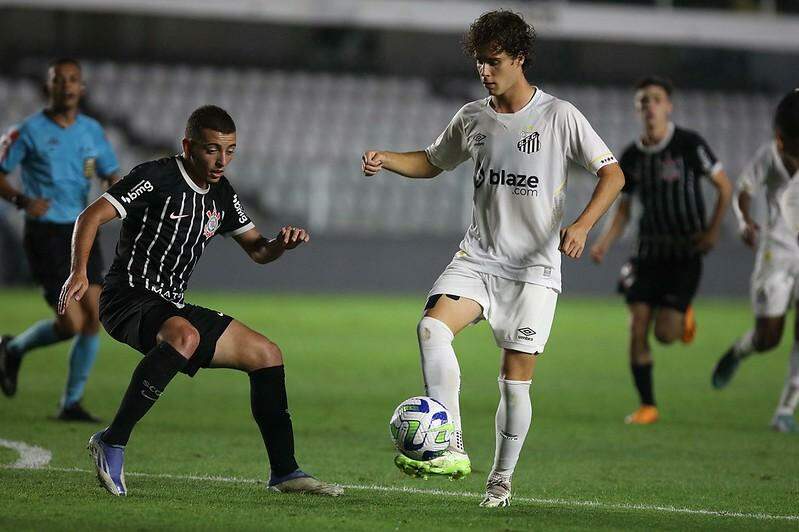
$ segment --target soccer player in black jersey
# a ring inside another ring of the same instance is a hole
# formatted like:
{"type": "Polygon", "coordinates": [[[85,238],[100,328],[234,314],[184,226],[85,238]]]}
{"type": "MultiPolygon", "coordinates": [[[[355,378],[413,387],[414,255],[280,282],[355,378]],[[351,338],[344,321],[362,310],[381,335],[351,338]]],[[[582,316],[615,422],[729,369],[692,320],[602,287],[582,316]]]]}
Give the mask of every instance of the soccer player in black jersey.
{"type": "Polygon", "coordinates": [[[591,250],[592,257],[598,264],[629,221],[633,196],[637,197],[642,207],[637,244],[632,260],[624,267],[621,283],[630,312],[630,362],[634,381],[640,397],[640,407],[624,419],[629,424],[647,424],[656,422],[659,416],[654,397],[652,378],[653,363],[648,338],[649,327],[654,321],[654,336],[660,343],[670,344],[679,339],[686,343],[692,341],[696,328],[691,304],[701,278],[702,258],[717,242],[722,220],[731,196],[731,185],[723,169],[704,139],[694,132],[675,126],[670,118],[672,111],[672,86],[667,80],[649,76],[636,85],[635,106],[643,125],[643,134],[623,152],[620,162],[626,180],[619,206],[612,221],[591,250]],[[716,201],[709,217],[700,182],[706,178],[716,188],[716,201]]]}
{"type": "Polygon", "coordinates": [[[223,171],[234,157],[237,133],[232,118],[218,106],[204,106],[194,111],[187,122],[182,155],[140,164],[79,215],[73,235],[71,273],[61,291],[58,310],[62,313],[87,290],[87,261],[99,226],[119,216],[123,222],[115,260],[105,281],[100,299],[100,318],[109,335],[143,353],[111,426],[91,436],[89,446],[101,484],[113,495],[125,495],[124,450],[134,426],[152,407],[178,371],[194,376],[201,367],[240,369],[250,376],[252,413],[260,429],[271,465],[270,489],[285,492],[301,492],[335,496],[344,492],[340,487],[324,483],[300,470],[295,460],[292,425],[287,406],[282,352],[272,341],[225,314],[184,302],[186,284],[206,245],[217,234],[233,237],[254,262],[265,265],[310,239],[304,229],[285,226],[272,241],[262,236],[248,217],[223,171]]]}

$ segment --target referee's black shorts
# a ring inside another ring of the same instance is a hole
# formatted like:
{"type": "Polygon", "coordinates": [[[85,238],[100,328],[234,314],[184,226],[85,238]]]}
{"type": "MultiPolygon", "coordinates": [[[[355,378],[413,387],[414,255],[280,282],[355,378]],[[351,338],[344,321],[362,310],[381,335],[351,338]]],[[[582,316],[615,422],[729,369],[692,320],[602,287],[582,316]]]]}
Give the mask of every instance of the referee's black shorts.
{"type": "Polygon", "coordinates": [[[200,338],[199,345],[183,370],[186,374],[193,377],[200,368],[205,368],[209,366],[215,352],[217,342],[234,318],[222,313],[199,306],[188,304],[181,308],[149,291],[106,283],[100,297],[100,320],[110,336],[145,355],[155,347],[157,334],[164,322],[171,317],[178,316],[187,320],[198,331],[200,338]]]}
{"type": "MultiPolygon", "coordinates": [[[[71,259],[71,242],[74,224],[62,224],[26,219],[24,231],[23,244],[33,278],[43,289],[44,298],[52,307],[56,307],[62,287],[70,273],[71,259]]],[[[87,265],[87,275],[90,284],[98,285],[102,284],[104,267],[99,239],[95,239],[87,265]]]]}
{"type": "Polygon", "coordinates": [[[626,280],[622,279],[622,284],[627,284],[624,290],[627,304],[638,303],[646,303],[653,307],[671,308],[684,313],[690,305],[697,291],[701,277],[702,269],[702,258],[700,254],[686,259],[651,260],[632,259],[625,268],[632,267],[626,280]]]}

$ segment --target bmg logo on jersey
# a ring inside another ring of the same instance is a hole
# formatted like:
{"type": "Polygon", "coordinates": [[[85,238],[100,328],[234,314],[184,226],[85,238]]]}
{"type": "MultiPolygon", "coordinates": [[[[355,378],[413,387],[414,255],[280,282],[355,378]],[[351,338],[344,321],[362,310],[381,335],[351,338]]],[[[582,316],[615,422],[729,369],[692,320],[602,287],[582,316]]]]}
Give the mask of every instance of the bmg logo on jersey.
{"type": "Polygon", "coordinates": [[[151,182],[147,180],[143,180],[132,188],[127,194],[123,195],[120,199],[124,202],[129,204],[137,198],[147,192],[152,192],[154,188],[151,182]]]}
{"type": "MultiPolygon", "coordinates": [[[[538,189],[539,180],[538,176],[522,174],[516,174],[503,170],[495,170],[489,167],[488,178],[488,186],[503,186],[512,187],[511,193],[515,195],[537,197],[539,192],[538,189]]],[[[475,175],[474,182],[475,188],[480,188],[486,179],[485,170],[481,168],[475,175]]]]}
{"type": "Polygon", "coordinates": [[[244,211],[242,206],[236,194],[234,192],[233,199],[233,205],[238,215],[238,219],[239,223],[243,223],[247,222],[248,218],[244,211]]]}

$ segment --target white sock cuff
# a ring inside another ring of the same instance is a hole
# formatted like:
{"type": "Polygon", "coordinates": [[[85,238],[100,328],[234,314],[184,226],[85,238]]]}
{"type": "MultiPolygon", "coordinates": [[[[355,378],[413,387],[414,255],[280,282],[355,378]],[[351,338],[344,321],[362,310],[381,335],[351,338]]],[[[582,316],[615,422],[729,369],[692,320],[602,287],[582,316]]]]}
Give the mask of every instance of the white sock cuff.
{"type": "Polygon", "coordinates": [[[418,325],[417,330],[420,342],[430,345],[451,344],[454,338],[454,335],[448,326],[443,322],[437,319],[425,315],[420,321],[418,325]]]}
{"type": "Polygon", "coordinates": [[[504,383],[508,385],[524,385],[528,387],[532,384],[532,380],[527,380],[523,381],[517,380],[511,380],[500,377],[497,379],[500,384],[504,383]]]}

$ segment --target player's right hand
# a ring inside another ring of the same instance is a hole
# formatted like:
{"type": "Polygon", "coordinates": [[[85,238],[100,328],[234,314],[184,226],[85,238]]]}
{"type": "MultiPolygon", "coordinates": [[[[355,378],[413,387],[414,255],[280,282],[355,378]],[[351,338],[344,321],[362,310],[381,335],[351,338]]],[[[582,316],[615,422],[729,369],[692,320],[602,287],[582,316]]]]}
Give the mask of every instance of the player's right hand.
{"type": "Polygon", "coordinates": [[[69,305],[72,300],[79,301],[88,288],[89,284],[87,276],[85,272],[72,272],[64,284],[59,298],[57,311],[59,315],[64,315],[69,305]]]}
{"type": "Polygon", "coordinates": [[[753,221],[749,221],[741,230],[741,238],[746,245],[751,248],[755,247],[757,243],[757,236],[759,232],[760,228],[758,224],[753,221]]]}
{"type": "Polygon", "coordinates": [[[366,151],[362,157],[362,170],[365,176],[369,176],[370,177],[374,175],[382,169],[383,159],[381,152],[377,151],[366,151]]]}
{"type": "Polygon", "coordinates": [[[49,209],[50,202],[48,199],[40,198],[30,198],[28,203],[25,207],[25,212],[30,216],[36,218],[43,216],[49,209]]]}

